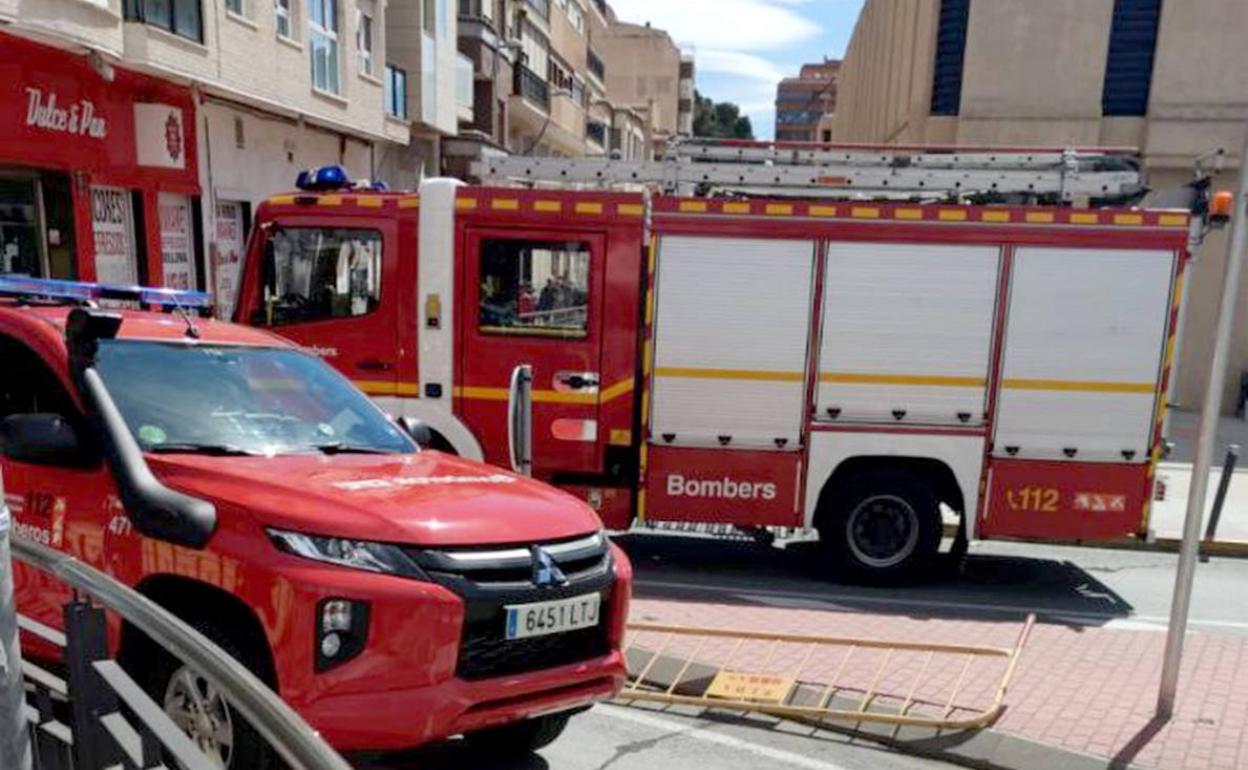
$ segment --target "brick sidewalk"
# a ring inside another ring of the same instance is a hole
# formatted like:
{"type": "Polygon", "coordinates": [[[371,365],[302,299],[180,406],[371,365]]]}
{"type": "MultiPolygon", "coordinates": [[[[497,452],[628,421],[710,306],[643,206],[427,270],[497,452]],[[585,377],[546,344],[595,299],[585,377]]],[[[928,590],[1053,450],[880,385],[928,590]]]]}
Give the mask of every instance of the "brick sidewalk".
{"type": "MultiPolygon", "coordinates": [[[[1006,699],[1007,709],[993,729],[1061,748],[1117,760],[1123,765],[1189,770],[1234,770],[1248,766],[1248,638],[1202,634],[1188,634],[1176,717],[1164,725],[1152,725],[1165,636],[1157,631],[1111,630],[1040,623],[1035,626],[1006,699]]],[[[633,602],[632,619],[638,622],[655,622],[887,640],[1013,646],[1022,623],[921,618],[908,616],[646,599],[633,602]]],[[[1001,669],[984,666],[965,678],[956,702],[966,709],[981,709],[991,702],[1001,669]]],[[[928,669],[920,697],[943,705],[958,673],[950,661],[928,669]]],[[[890,674],[881,678],[878,689],[904,699],[918,664],[914,657],[889,660],[890,674]]],[[[840,678],[853,689],[866,689],[879,665],[874,658],[854,658],[853,672],[840,678]]],[[[806,680],[829,676],[839,661],[832,660],[809,667],[806,680]]],[[[768,668],[781,671],[789,661],[777,657],[768,668]]],[[[737,669],[750,657],[748,653],[738,656],[737,669]]],[[[725,655],[706,650],[701,657],[725,655]]]]}

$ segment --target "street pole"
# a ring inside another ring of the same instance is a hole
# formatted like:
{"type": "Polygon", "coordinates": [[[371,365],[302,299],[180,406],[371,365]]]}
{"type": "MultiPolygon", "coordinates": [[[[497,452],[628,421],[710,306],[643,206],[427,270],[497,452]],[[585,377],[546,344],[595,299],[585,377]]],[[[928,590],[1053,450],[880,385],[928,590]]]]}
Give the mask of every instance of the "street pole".
{"type": "Polygon", "coordinates": [[[3,498],[3,480],[0,476],[0,768],[7,770],[30,770],[32,764],[29,737],[23,710],[25,698],[14,592],[10,546],[11,517],[3,498]]]}
{"type": "Polygon", "coordinates": [[[1166,720],[1173,716],[1196,563],[1217,423],[1220,412],[1227,360],[1245,249],[1248,244],[1248,224],[1245,220],[1245,203],[1248,198],[1248,133],[1240,155],[1240,185],[1235,201],[1231,240],[1219,304],[1213,351],[1209,361],[1207,386],[1202,406],[1184,528],[1173,596],[1156,715],[1166,720]]]}

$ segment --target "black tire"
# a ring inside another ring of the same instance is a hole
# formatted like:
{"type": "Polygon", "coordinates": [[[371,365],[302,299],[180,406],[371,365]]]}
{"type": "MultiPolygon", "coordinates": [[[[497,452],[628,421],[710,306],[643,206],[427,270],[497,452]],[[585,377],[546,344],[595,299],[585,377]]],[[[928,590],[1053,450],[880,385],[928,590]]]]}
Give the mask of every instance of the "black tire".
{"type": "MultiPolygon", "coordinates": [[[[270,770],[276,766],[274,752],[252,727],[228,705],[224,706],[231,739],[223,770],[270,770]]],[[[145,676],[141,681],[149,696],[172,717],[178,688],[185,690],[186,680],[181,679],[185,667],[181,661],[151,644],[155,659],[154,664],[143,668],[145,676]],[[174,676],[180,677],[179,685],[174,685],[174,676]]],[[[190,624],[241,663],[256,676],[265,679],[260,652],[247,649],[222,628],[207,620],[189,620],[190,624]]],[[[179,719],[174,719],[201,749],[205,748],[179,719]]],[[[166,765],[171,768],[180,767],[171,757],[166,757],[166,765]]],[[[194,681],[194,672],[188,668],[186,672],[194,681]]],[[[216,759],[209,753],[210,761],[216,759]]]]}
{"type": "Polygon", "coordinates": [[[841,569],[853,579],[869,582],[895,582],[914,577],[931,562],[938,550],[942,531],[939,501],[934,491],[923,478],[905,470],[881,468],[863,471],[844,484],[823,494],[818,528],[820,539],[832,557],[832,565],[841,569]]]}
{"type": "Polygon", "coordinates": [[[571,714],[554,714],[475,732],[466,736],[475,749],[493,756],[520,757],[544,748],[558,739],[568,725],[571,714]]]}

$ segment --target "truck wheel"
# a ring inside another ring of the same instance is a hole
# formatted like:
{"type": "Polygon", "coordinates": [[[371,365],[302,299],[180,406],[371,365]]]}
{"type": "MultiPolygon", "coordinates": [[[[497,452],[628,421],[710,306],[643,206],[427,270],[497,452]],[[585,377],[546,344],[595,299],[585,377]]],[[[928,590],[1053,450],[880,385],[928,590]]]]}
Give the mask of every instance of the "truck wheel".
{"type": "Polygon", "coordinates": [[[536,751],[549,745],[559,738],[569,722],[570,714],[553,714],[476,732],[466,737],[481,751],[496,756],[519,756],[536,751]]]}
{"type": "MultiPolygon", "coordinates": [[[[144,689],[207,757],[212,765],[223,770],[268,770],[274,766],[274,755],[271,749],[253,728],[225,700],[223,695],[200,673],[162,650],[149,670],[144,689]]],[[[208,621],[194,620],[190,624],[258,676],[261,676],[258,655],[250,653],[227,633],[208,621]]],[[[168,767],[179,767],[172,757],[168,757],[168,767]]]]}
{"type": "Polygon", "coordinates": [[[938,550],[941,531],[939,501],[931,488],[919,477],[907,471],[880,469],[863,472],[832,494],[826,502],[827,513],[819,527],[820,540],[833,552],[836,564],[843,566],[856,578],[879,581],[895,580],[910,576],[938,550]]]}

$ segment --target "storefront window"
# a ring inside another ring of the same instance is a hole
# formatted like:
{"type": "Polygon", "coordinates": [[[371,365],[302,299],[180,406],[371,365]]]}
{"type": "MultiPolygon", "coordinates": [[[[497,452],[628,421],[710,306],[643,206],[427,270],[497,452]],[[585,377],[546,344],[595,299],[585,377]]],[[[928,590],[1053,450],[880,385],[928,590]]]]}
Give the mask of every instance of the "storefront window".
{"type": "Polygon", "coordinates": [[[479,310],[479,327],[484,332],[491,333],[583,338],[587,333],[590,250],[588,244],[575,242],[492,240],[483,241],[481,248],[481,280],[479,310]]]}
{"type": "Polygon", "coordinates": [[[59,173],[0,169],[0,273],[13,273],[43,277],[74,278],[76,274],[75,264],[73,215],[68,176],[59,173]]]}
{"type": "Polygon", "coordinates": [[[267,323],[278,325],[364,315],[375,309],[380,301],[382,238],[380,232],[362,229],[300,227],[275,229],[269,238],[264,266],[264,289],[267,323]]]}
{"type": "Polygon", "coordinates": [[[103,283],[122,284],[138,284],[133,204],[131,191],[118,187],[95,186],[91,188],[92,222],[97,280],[103,283]]]}
{"type": "Polygon", "coordinates": [[[163,286],[180,290],[196,289],[192,242],[192,212],[188,196],[161,192],[158,199],[163,273],[163,286]]]}

